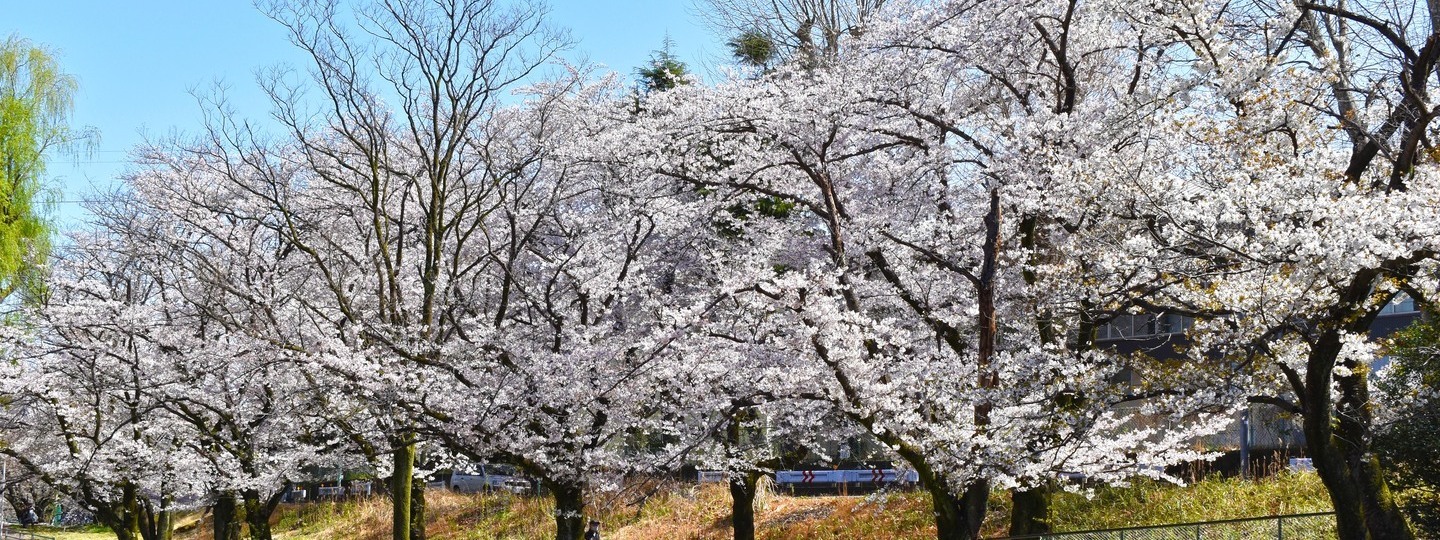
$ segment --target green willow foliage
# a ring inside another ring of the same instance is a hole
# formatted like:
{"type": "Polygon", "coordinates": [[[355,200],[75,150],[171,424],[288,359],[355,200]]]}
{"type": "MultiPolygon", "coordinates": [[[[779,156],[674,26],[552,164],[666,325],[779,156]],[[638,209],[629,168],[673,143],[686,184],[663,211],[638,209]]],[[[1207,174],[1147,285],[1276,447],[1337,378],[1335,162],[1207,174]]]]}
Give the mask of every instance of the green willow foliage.
{"type": "Polygon", "coordinates": [[[77,84],[73,77],[63,72],[49,51],[13,35],[0,44],[0,299],[9,298],[17,292],[28,297],[39,291],[38,268],[45,260],[50,248],[49,238],[50,226],[45,218],[43,182],[46,151],[71,145],[85,138],[67,125],[77,84]]]}

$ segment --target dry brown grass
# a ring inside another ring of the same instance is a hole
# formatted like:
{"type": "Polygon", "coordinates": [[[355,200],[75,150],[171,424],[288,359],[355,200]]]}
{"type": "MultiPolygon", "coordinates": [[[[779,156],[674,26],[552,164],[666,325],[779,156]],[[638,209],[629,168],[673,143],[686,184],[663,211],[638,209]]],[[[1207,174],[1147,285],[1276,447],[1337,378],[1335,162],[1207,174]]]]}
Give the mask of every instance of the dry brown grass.
{"type": "MultiPolygon", "coordinates": [[[[1056,530],[1069,531],[1116,526],[1167,523],[1326,510],[1328,501],[1315,475],[1283,475],[1259,482],[1211,479],[1184,488],[1143,481],[1130,488],[1099,488],[1088,497],[1064,493],[1056,498],[1053,517],[1056,530]]],[[[757,537],[763,540],[835,539],[860,540],[902,540],[934,538],[928,495],[920,492],[896,492],[862,497],[798,497],[765,494],[757,502],[757,537]]],[[[645,484],[623,493],[596,496],[591,512],[605,522],[605,538],[612,540],[719,540],[731,538],[728,492],[723,485],[645,484]]],[[[553,504],[548,498],[427,492],[427,536],[435,540],[548,540],[553,538],[553,504]]],[[[388,540],[390,521],[389,499],[380,498],[283,506],[271,522],[278,540],[388,540]]],[[[1008,521],[1009,497],[997,492],[993,499],[983,536],[1003,536],[1008,521]]],[[[177,534],[177,540],[208,540],[212,535],[207,521],[177,534]]]]}
{"type": "MultiPolygon", "coordinates": [[[[769,495],[758,501],[757,538],[772,540],[804,538],[882,538],[889,540],[933,538],[933,527],[929,522],[928,501],[920,494],[900,493],[869,497],[797,497],[769,495]]],[[[620,540],[717,540],[730,538],[729,496],[724,486],[665,485],[647,497],[624,494],[597,497],[593,510],[605,524],[605,538],[620,540]]],[[[548,540],[554,537],[553,502],[547,498],[523,497],[500,494],[462,494],[427,491],[427,537],[437,540],[548,540]]],[[[276,540],[316,540],[329,539],[384,540],[389,538],[390,506],[385,497],[281,506],[271,521],[276,540]]],[[[192,518],[194,524],[177,533],[176,540],[205,540],[212,537],[211,522],[192,518]]]]}
{"type": "MultiPolygon", "coordinates": [[[[779,495],[764,496],[757,503],[757,539],[772,540],[822,538],[881,538],[895,540],[934,538],[934,529],[929,520],[928,501],[921,495],[913,493],[894,493],[869,497],[795,497],[779,495]]],[[[722,485],[690,486],[661,495],[648,503],[645,509],[611,517],[608,537],[624,540],[654,540],[661,539],[718,540],[731,538],[728,492],[722,485]]]]}

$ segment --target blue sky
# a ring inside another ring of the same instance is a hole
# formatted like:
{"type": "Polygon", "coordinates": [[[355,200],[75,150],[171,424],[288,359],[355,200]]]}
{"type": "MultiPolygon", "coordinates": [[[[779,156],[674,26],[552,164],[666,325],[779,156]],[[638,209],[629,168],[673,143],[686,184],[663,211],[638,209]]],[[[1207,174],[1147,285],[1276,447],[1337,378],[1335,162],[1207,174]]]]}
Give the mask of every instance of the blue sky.
{"type": "MultiPolygon", "coordinates": [[[[223,82],[231,100],[244,116],[262,117],[268,109],[254,82],[256,69],[283,63],[304,68],[304,60],[288,42],[282,28],[255,9],[249,0],[0,0],[0,36],[16,34],[56,51],[64,69],[80,81],[72,123],[97,129],[101,138],[92,156],[52,158],[48,173],[61,201],[54,216],[62,227],[74,226],[84,217],[79,205],[71,202],[93,197],[96,191],[106,192],[127,167],[128,152],[147,137],[155,139],[199,129],[200,109],[191,93],[223,82]]],[[[713,35],[695,14],[691,0],[550,0],[552,24],[570,29],[579,44],[568,56],[598,63],[628,74],[660,47],[667,33],[675,42],[677,54],[700,72],[721,59],[723,39],[713,35]]]]}

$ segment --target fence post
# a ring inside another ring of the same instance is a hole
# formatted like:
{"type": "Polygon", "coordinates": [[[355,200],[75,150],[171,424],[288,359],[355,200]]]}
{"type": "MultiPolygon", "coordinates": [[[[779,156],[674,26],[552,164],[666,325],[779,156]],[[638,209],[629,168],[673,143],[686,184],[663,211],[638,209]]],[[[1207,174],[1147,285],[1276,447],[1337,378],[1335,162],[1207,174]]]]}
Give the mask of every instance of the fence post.
{"type": "Polygon", "coordinates": [[[1283,525],[1284,517],[1277,517],[1277,540],[1283,540],[1284,536],[1283,529],[1283,525]]]}
{"type": "Polygon", "coordinates": [[[1197,524],[1195,528],[1195,536],[1196,540],[1202,540],[1202,533],[1203,525],[1199,525],[1197,524]]]}

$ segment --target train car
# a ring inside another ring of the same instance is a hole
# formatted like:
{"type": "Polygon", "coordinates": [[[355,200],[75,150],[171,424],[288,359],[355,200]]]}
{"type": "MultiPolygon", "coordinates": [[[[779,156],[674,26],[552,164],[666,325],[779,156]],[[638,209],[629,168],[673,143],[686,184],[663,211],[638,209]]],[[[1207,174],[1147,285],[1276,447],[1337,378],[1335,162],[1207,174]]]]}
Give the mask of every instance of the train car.
{"type": "Polygon", "coordinates": [[[918,486],[918,474],[914,471],[904,471],[892,468],[872,468],[868,469],[817,469],[776,471],[775,476],[776,487],[797,494],[817,494],[824,493],[845,495],[869,493],[886,488],[912,488],[918,486]]]}

